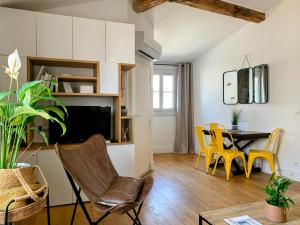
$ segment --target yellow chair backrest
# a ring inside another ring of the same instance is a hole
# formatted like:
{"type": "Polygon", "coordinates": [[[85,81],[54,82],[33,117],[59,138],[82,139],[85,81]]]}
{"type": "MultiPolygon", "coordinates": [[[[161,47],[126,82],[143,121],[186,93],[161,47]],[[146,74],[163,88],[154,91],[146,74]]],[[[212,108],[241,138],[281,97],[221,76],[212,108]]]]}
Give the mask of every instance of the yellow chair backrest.
{"type": "Polygon", "coordinates": [[[213,132],[215,128],[220,128],[225,129],[225,127],[221,124],[214,122],[212,123],[210,123],[208,124],[210,131],[209,130],[210,136],[210,145],[216,145],[216,140],[214,132],[213,132]]]}
{"type": "Polygon", "coordinates": [[[204,135],[203,132],[204,126],[197,126],[196,128],[196,132],[199,144],[201,149],[205,148],[205,144],[203,136],[204,135]]]}
{"type": "Polygon", "coordinates": [[[228,133],[230,138],[229,138],[231,142],[232,146],[233,149],[234,147],[234,143],[232,135],[227,129],[223,128],[221,128],[217,127],[216,129],[215,127],[213,131],[216,139],[216,144],[218,151],[223,152],[225,151],[224,146],[223,136],[223,132],[228,133]]]}
{"type": "Polygon", "coordinates": [[[264,149],[273,153],[276,153],[278,149],[278,145],[280,136],[282,131],[282,129],[278,128],[274,130],[271,134],[269,138],[267,143],[266,144],[264,149]]]}

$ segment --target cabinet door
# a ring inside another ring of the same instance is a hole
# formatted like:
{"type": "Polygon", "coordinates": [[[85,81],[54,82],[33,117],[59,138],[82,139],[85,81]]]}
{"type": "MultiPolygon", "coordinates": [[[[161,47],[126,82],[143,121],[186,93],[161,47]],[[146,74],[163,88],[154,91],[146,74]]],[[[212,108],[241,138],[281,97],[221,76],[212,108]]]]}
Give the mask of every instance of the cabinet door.
{"type": "Polygon", "coordinates": [[[114,22],[106,22],[106,62],[122,63],[135,64],[135,29],[134,25],[114,22]]]}
{"type": "Polygon", "coordinates": [[[38,156],[38,164],[44,174],[49,186],[50,200],[50,206],[69,204],[73,202],[72,194],[73,192],[61,162],[56,153],[54,149],[49,150],[43,150],[39,151],[38,156]]]}
{"type": "Polygon", "coordinates": [[[0,54],[4,55],[8,55],[16,49],[18,49],[20,56],[36,56],[36,13],[28,11],[5,8],[0,7],[0,50],[0,54]]]}
{"type": "MultiPolygon", "coordinates": [[[[27,58],[25,57],[20,57],[21,61],[21,68],[18,79],[19,83],[19,87],[26,82],[27,82],[27,58]]],[[[4,73],[4,70],[0,69],[0,91],[7,91],[9,88],[10,81],[10,77],[1,73],[4,73]]],[[[8,66],[6,65],[8,64],[7,62],[8,56],[0,56],[0,65],[8,66]]],[[[16,83],[13,79],[12,87],[15,88],[16,88],[16,83]]]]}
{"type": "Polygon", "coordinates": [[[103,62],[105,62],[105,21],[103,21],[81,18],[73,17],[73,58],[81,60],[93,60],[103,62]]]}
{"type": "Polygon", "coordinates": [[[119,65],[116,63],[101,63],[100,72],[100,94],[114,94],[118,95],[119,93],[119,69],[119,65]]]}
{"type": "Polygon", "coordinates": [[[54,58],[72,59],[72,17],[41,13],[37,13],[37,56],[43,57],[54,58]]]}

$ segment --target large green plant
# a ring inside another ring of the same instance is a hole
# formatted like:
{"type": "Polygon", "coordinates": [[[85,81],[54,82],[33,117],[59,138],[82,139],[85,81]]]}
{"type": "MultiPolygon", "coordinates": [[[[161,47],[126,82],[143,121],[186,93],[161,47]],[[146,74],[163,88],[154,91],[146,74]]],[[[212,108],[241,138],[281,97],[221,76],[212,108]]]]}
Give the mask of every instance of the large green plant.
{"type": "Polygon", "coordinates": [[[293,200],[289,197],[284,195],[284,194],[288,189],[288,187],[292,184],[292,180],[289,178],[285,177],[281,177],[277,179],[274,174],[272,174],[269,180],[267,185],[264,190],[267,195],[267,197],[266,202],[271,205],[279,207],[282,207],[285,211],[289,209],[290,204],[294,204],[293,200]]]}
{"type": "MultiPolygon", "coordinates": [[[[8,91],[0,92],[0,125],[1,133],[0,140],[1,144],[0,157],[0,169],[16,168],[17,158],[20,147],[23,142],[26,142],[26,138],[27,126],[32,123],[35,118],[38,117],[58,123],[62,129],[62,134],[65,134],[66,128],[63,122],[65,113],[58,108],[49,103],[53,102],[65,109],[63,102],[52,96],[51,91],[48,86],[46,86],[44,81],[34,81],[26,83],[19,87],[18,82],[19,73],[21,66],[21,62],[17,50],[8,57],[8,67],[5,67],[5,73],[10,79],[10,83],[8,91]],[[11,89],[14,81],[16,84],[16,89],[11,89]],[[54,112],[55,117],[50,115],[49,111],[54,112]]],[[[44,132],[41,130],[41,135],[47,143],[47,138],[44,132]]]]}

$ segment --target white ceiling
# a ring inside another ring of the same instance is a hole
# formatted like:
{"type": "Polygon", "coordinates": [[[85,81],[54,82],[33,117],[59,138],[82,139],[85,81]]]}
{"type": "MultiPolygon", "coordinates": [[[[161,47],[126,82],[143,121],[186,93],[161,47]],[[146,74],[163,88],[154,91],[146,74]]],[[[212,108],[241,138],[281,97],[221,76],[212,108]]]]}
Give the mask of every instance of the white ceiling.
{"type": "MultiPolygon", "coordinates": [[[[163,47],[163,53],[160,61],[165,62],[189,62],[202,54],[210,48],[242,27],[249,22],[238,19],[213,13],[186,6],[174,3],[164,3],[146,13],[147,17],[153,21],[154,27],[155,40],[159,42],[163,47]]],[[[261,11],[266,12],[268,11],[282,0],[227,0],[227,1],[261,11]]]]}

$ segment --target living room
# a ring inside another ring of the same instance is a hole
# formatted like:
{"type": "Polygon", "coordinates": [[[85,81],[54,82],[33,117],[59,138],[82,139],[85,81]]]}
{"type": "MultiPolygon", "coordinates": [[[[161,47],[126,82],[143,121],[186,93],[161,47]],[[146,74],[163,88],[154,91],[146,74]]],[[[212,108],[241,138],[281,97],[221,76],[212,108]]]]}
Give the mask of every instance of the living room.
{"type": "Polygon", "coordinates": [[[299,132],[298,126],[300,110],[296,99],[298,95],[298,35],[300,2],[296,0],[226,0],[222,1],[190,0],[13,0],[0,0],[0,122],[1,126],[0,175],[0,224],[55,224],[107,224],[111,225],[144,224],[216,224],[300,224],[300,158],[297,152],[299,132]]]}

